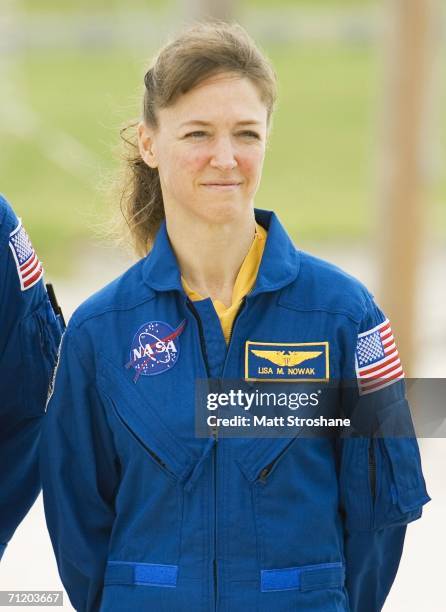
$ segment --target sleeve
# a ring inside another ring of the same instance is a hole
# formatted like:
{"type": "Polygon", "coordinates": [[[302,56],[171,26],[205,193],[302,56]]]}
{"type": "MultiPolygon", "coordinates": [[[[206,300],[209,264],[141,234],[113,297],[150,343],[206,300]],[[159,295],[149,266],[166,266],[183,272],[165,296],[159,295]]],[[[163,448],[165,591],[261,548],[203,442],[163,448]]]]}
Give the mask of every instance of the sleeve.
{"type": "Polygon", "coordinates": [[[0,559],[15,530],[34,502],[40,490],[40,479],[38,467],[38,442],[50,382],[57,358],[57,351],[61,336],[62,328],[51,306],[39,271],[37,275],[31,273],[32,282],[26,284],[26,267],[21,269],[16,257],[18,252],[26,261],[37,257],[19,221],[5,201],[0,196],[0,210],[3,214],[0,224],[0,457],[0,559]],[[11,236],[17,237],[17,252],[12,247],[11,236]]]}
{"type": "Polygon", "coordinates": [[[369,295],[367,302],[367,311],[350,341],[350,349],[346,351],[346,360],[343,384],[343,412],[351,418],[352,428],[340,442],[340,498],[345,530],[346,583],[352,612],[380,612],[395,578],[402,553],[407,524],[421,516],[423,505],[429,501],[422,472],[419,450],[405,393],[404,373],[389,321],[369,295]]]}
{"type": "Polygon", "coordinates": [[[87,351],[80,352],[81,343],[75,340],[79,330],[68,325],[63,341],[52,392],[47,408],[42,434],[40,455],[44,505],[46,520],[62,582],[75,609],[82,612],[95,611],[99,609],[110,536],[115,517],[114,508],[114,498],[118,483],[118,461],[111,434],[102,404],[96,390],[92,364],[87,351]]]}

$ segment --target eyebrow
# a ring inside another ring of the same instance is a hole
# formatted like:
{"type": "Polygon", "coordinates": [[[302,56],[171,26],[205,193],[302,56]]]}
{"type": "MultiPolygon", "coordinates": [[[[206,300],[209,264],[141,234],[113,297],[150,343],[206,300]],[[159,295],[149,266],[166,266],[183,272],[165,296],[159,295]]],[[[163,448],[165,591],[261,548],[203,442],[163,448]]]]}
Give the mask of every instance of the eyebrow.
{"type": "MultiPolygon", "coordinates": [[[[182,128],[180,127],[184,127],[187,125],[192,125],[211,126],[212,124],[213,123],[206,121],[197,119],[195,120],[190,120],[183,123],[178,127],[182,128]]],[[[256,120],[251,119],[253,120],[247,119],[249,120],[242,120],[237,122],[236,125],[240,126],[243,125],[261,125],[261,122],[256,120]]]]}

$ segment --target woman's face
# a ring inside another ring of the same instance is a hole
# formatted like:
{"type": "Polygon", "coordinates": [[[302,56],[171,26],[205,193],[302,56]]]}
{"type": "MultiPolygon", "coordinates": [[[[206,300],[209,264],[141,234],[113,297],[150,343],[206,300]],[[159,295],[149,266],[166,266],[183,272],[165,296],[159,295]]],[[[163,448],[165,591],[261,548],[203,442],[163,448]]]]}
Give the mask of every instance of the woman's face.
{"type": "Polygon", "coordinates": [[[267,132],[267,110],[255,85],[248,78],[226,73],[211,77],[178,99],[174,105],[158,111],[158,128],[153,130],[141,122],[138,129],[139,144],[142,157],[149,166],[158,168],[167,218],[180,209],[188,217],[197,218],[210,223],[220,223],[234,221],[253,206],[253,199],[259,185],[265,151],[267,132]]]}

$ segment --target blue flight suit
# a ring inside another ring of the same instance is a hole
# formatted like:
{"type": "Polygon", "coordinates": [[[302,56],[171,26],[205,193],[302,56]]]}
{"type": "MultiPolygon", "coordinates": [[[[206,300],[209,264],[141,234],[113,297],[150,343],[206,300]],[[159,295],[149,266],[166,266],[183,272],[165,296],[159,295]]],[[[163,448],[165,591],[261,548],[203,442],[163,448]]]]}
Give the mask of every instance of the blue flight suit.
{"type": "MultiPolygon", "coordinates": [[[[386,320],[363,285],[336,267],[296,249],[274,213],[256,210],[256,220],[269,231],[255,286],[241,305],[228,347],[210,298],[191,303],[182,287],[179,269],[163,222],[151,253],[77,309],[67,328],[42,434],[41,462],[46,519],[63,583],[77,611],[155,610],[159,612],[233,612],[242,611],[271,612],[374,612],[380,610],[394,579],[402,549],[406,524],[420,516],[422,507],[428,500],[416,440],[408,438],[372,439],[362,436],[340,439],[327,437],[237,438],[195,436],[195,379],[250,379],[251,361],[271,354],[259,351],[259,344],[268,343],[288,359],[288,343],[319,346],[311,355],[330,381],[355,380],[358,339],[376,342],[366,331],[383,325],[386,320]]],[[[403,380],[360,398],[356,385],[338,393],[339,408],[348,415],[363,399],[384,412],[385,420],[408,419],[403,380]]],[[[267,382],[271,369],[259,367],[267,382]]]]}
{"type": "Polygon", "coordinates": [[[51,377],[61,336],[62,324],[54,312],[42,280],[43,270],[24,229],[7,201],[0,195],[0,437],[0,559],[15,530],[34,502],[41,487],[38,464],[38,441],[51,377]]]}

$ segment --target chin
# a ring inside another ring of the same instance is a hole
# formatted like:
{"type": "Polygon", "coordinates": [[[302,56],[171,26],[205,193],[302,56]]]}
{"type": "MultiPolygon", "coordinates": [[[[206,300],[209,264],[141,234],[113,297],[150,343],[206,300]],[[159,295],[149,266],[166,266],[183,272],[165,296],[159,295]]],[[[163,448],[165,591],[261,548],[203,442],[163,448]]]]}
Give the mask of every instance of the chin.
{"type": "Polygon", "coordinates": [[[194,214],[202,220],[211,224],[223,224],[232,223],[245,216],[248,209],[252,209],[252,204],[249,202],[244,202],[237,199],[226,197],[216,197],[210,202],[199,203],[194,209],[194,214]]]}

